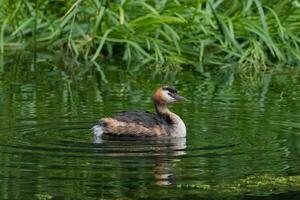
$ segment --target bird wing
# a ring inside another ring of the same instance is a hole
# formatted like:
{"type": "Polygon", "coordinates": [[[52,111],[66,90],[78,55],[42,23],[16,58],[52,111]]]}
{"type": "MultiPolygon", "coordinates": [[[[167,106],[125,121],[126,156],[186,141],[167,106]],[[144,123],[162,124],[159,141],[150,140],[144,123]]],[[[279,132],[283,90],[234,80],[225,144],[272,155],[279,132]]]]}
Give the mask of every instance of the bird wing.
{"type": "Polygon", "coordinates": [[[152,113],[143,111],[142,112],[138,111],[131,111],[129,112],[122,112],[118,113],[115,117],[107,118],[103,118],[100,123],[104,129],[104,133],[108,135],[123,136],[161,136],[167,134],[165,127],[165,123],[163,119],[156,115],[152,113]]]}
{"type": "Polygon", "coordinates": [[[150,128],[156,125],[160,125],[164,124],[164,122],[163,118],[162,118],[157,115],[147,111],[127,111],[125,112],[121,112],[119,113],[114,117],[113,118],[119,121],[129,123],[135,123],[141,125],[145,127],[150,128]]]}

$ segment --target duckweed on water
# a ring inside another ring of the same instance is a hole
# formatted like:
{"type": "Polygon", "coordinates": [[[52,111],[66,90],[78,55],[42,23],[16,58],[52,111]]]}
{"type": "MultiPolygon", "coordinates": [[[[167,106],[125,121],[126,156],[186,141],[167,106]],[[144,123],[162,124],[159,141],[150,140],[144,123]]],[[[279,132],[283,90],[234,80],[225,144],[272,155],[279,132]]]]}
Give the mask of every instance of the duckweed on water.
{"type": "Polygon", "coordinates": [[[274,194],[283,192],[288,191],[300,191],[300,176],[289,176],[283,177],[285,176],[278,177],[270,175],[263,175],[261,176],[249,176],[243,179],[241,179],[232,183],[222,183],[218,185],[199,184],[187,185],[179,185],[176,187],[180,188],[191,189],[195,189],[203,191],[203,193],[216,193],[220,195],[224,194],[225,195],[240,195],[244,194],[253,195],[259,195],[274,194]]]}

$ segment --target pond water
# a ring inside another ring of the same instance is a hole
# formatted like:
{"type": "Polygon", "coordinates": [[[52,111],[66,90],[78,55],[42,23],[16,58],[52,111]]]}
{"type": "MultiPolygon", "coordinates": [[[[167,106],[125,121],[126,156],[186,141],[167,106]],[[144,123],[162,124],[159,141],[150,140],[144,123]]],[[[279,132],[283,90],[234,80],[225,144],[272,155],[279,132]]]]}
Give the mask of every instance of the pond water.
{"type": "Polygon", "coordinates": [[[56,66],[24,64],[20,65],[13,62],[4,63],[3,71],[0,78],[0,199],[200,199],[238,199],[242,197],[246,199],[300,199],[300,77],[297,73],[277,74],[266,74],[257,83],[236,81],[232,83],[230,78],[206,78],[188,71],[167,76],[146,72],[134,72],[130,73],[118,71],[116,67],[103,67],[108,83],[103,82],[97,72],[82,76],[73,75],[68,69],[62,71],[56,66]],[[187,128],[187,139],[166,139],[162,140],[126,138],[106,138],[101,141],[94,137],[90,129],[101,117],[125,110],[153,110],[150,96],[159,85],[167,83],[176,86],[180,93],[190,100],[183,103],[174,105],[170,108],[185,121],[187,128]]]}

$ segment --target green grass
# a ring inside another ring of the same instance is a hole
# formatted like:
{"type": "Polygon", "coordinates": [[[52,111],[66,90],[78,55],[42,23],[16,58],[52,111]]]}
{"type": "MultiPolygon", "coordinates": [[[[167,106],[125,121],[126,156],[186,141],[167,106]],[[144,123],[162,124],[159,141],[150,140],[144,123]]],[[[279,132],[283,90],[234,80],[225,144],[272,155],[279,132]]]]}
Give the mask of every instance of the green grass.
{"type": "Polygon", "coordinates": [[[95,64],[96,68],[101,70],[99,66],[104,62],[113,61],[125,63],[127,67],[137,69],[144,66],[153,66],[159,70],[171,70],[190,67],[199,72],[215,71],[229,69],[244,75],[264,72],[268,70],[276,70],[292,66],[299,66],[300,60],[300,2],[288,0],[233,0],[229,1],[215,0],[179,0],[175,1],[159,0],[72,0],[61,1],[53,0],[47,1],[37,0],[33,1],[23,0],[0,0],[0,53],[5,54],[16,49],[29,50],[46,50],[64,52],[69,56],[80,61],[87,61],[95,64]]]}

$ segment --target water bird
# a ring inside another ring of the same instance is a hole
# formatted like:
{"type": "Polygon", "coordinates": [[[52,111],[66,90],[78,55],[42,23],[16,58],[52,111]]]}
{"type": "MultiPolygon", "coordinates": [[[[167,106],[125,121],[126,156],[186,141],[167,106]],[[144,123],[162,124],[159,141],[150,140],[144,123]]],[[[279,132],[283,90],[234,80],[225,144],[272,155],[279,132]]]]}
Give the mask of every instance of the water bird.
{"type": "Polygon", "coordinates": [[[98,123],[92,128],[95,136],[99,137],[103,135],[118,136],[150,137],[169,137],[180,138],[186,136],[186,127],[183,121],[179,116],[172,112],[168,108],[168,104],[180,101],[185,99],[184,97],[180,96],[177,92],[176,88],[171,86],[162,86],[157,89],[154,94],[152,98],[155,108],[156,114],[146,111],[127,111],[118,113],[115,117],[107,117],[100,119],[98,123]]]}

